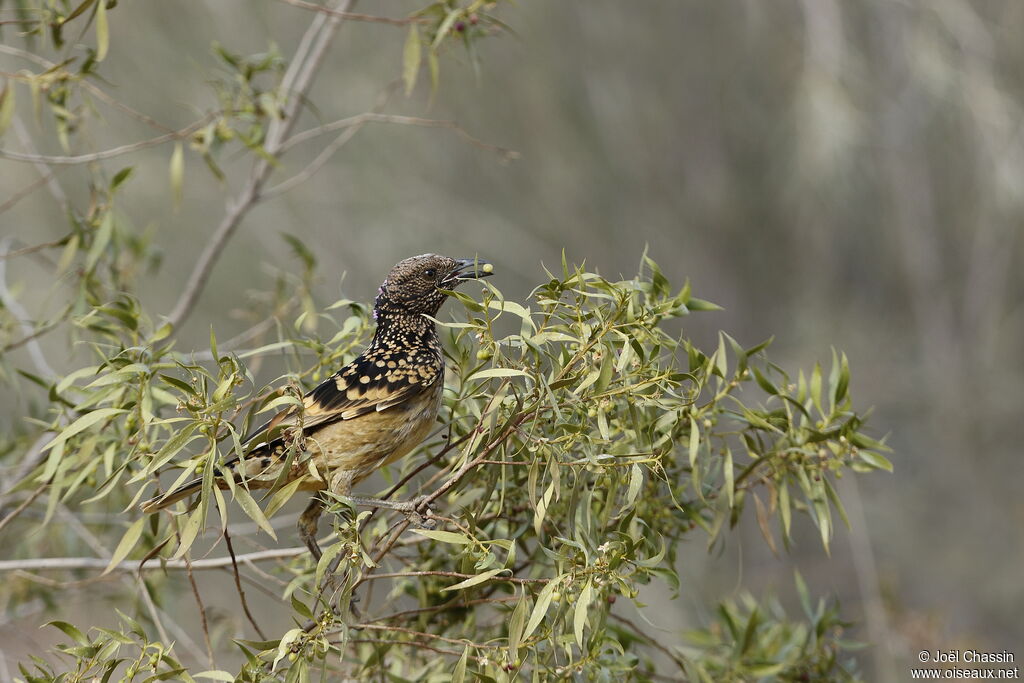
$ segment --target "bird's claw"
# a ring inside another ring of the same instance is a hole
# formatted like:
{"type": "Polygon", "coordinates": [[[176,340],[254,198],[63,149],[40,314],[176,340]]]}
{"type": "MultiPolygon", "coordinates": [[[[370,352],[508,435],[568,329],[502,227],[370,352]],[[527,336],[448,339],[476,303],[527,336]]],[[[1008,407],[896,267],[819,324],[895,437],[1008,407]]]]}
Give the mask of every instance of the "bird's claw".
{"type": "Polygon", "coordinates": [[[432,518],[432,511],[426,496],[424,495],[403,504],[399,509],[410,523],[420,528],[431,529],[437,527],[437,520],[432,518]]]}

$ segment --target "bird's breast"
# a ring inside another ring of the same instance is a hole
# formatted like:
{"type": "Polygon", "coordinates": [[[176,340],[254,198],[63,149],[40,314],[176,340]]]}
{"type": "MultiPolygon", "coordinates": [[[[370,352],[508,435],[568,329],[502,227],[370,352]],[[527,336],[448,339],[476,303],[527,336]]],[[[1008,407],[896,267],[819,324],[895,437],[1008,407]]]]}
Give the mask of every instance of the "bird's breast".
{"type": "Polygon", "coordinates": [[[339,494],[346,494],[349,487],[370,475],[377,469],[407,454],[427,437],[433,426],[438,412],[443,386],[443,382],[437,382],[435,386],[405,401],[381,411],[369,412],[349,420],[340,420],[306,435],[306,446],[327,486],[339,494]]]}

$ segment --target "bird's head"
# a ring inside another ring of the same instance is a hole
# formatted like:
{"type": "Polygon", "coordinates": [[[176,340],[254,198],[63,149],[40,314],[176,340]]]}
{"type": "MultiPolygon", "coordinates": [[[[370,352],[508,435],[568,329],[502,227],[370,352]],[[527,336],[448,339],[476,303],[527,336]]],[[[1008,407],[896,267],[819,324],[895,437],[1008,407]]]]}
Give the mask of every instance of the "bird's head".
{"type": "Polygon", "coordinates": [[[424,254],[403,260],[394,266],[381,286],[375,303],[375,314],[421,314],[436,315],[446,296],[445,290],[452,290],[464,281],[486,277],[494,272],[491,264],[479,259],[455,259],[434,254],[424,254]]]}

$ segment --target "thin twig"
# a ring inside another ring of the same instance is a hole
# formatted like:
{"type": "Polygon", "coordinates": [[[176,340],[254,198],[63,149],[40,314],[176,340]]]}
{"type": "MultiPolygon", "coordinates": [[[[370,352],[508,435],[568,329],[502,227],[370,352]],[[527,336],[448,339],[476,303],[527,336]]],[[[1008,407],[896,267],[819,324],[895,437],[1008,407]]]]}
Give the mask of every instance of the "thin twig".
{"type": "Polygon", "coordinates": [[[640,629],[633,621],[614,613],[609,613],[610,617],[627,625],[638,635],[644,640],[667,656],[672,661],[685,673],[685,668],[684,663],[679,657],[666,647],[640,629]]]}
{"type": "Polygon", "coordinates": [[[384,114],[373,112],[368,112],[342,119],[300,132],[291,137],[282,147],[282,151],[326,133],[370,123],[381,123],[445,129],[453,130],[471,144],[481,149],[499,154],[505,160],[512,160],[520,158],[520,154],[514,150],[486,143],[472,135],[454,121],[397,115],[384,114]]]}
{"type": "MultiPolygon", "coordinates": [[[[0,259],[9,259],[29,254],[46,249],[61,246],[66,242],[66,237],[61,239],[49,242],[27,246],[19,249],[15,249],[4,253],[0,253],[0,259]]],[[[45,181],[47,178],[40,178],[35,182],[45,181]]],[[[0,208],[0,212],[2,212],[3,208],[0,208]]]]}
{"type": "Polygon", "coordinates": [[[389,614],[374,618],[369,620],[370,623],[374,622],[395,620],[430,612],[443,611],[455,608],[462,608],[482,604],[516,602],[522,599],[520,596],[509,596],[497,598],[483,598],[462,602],[456,598],[444,604],[406,610],[389,614]]]}
{"type": "Polygon", "coordinates": [[[193,574],[191,563],[186,553],[184,559],[188,578],[199,612],[201,627],[203,632],[205,645],[207,650],[208,664],[211,669],[215,667],[212,645],[209,633],[208,622],[206,610],[193,574]]]}
{"type": "Polygon", "coordinates": [[[75,165],[94,162],[119,156],[187,137],[213,120],[220,113],[212,112],[195,122],[177,131],[141,141],[97,152],[87,154],[66,156],[60,155],[55,156],[23,153],[0,149],[0,158],[5,158],[12,161],[58,165],[75,165]]]}
{"type": "Polygon", "coordinates": [[[354,137],[361,128],[359,124],[346,130],[321,151],[314,160],[307,165],[303,170],[278,184],[269,188],[264,192],[264,196],[269,198],[285,192],[303,183],[316,174],[329,159],[350,140],[354,137]]]}
{"type": "MultiPolygon", "coordinates": [[[[46,456],[42,449],[57,433],[53,431],[46,431],[39,435],[25,454],[14,473],[5,483],[14,481],[0,496],[0,504],[14,493],[17,486],[33,469],[39,465],[46,456]]],[[[62,414],[58,419],[58,423],[61,427],[69,423],[66,415],[62,414]]],[[[0,524],[0,531],[4,526],[0,524]]]]}
{"type": "MultiPolygon", "coordinates": [[[[17,320],[25,337],[30,356],[38,372],[46,378],[56,377],[56,372],[48,362],[38,342],[32,336],[36,331],[29,320],[29,314],[14,297],[7,288],[6,277],[6,259],[0,259],[0,300],[17,320]]],[[[9,253],[13,238],[7,237],[0,244],[0,253],[9,253]]]]}
{"type": "Polygon", "coordinates": [[[157,607],[150,594],[147,585],[139,572],[135,576],[143,601],[147,608],[153,621],[156,626],[161,639],[164,643],[171,642],[163,624],[157,607]]]}
{"type": "Polygon", "coordinates": [[[33,491],[33,493],[29,496],[16,508],[13,511],[0,521],[0,532],[11,522],[21,514],[47,487],[49,483],[43,483],[33,491]]]}
{"type": "MultiPolygon", "coordinates": [[[[404,646],[411,646],[437,653],[458,657],[462,656],[463,652],[434,647],[427,644],[416,641],[404,641],[397,643],[393,640],[366,638],[359,638],[357,639],[347,639],[343,642],[350,643],[358,643],[383,644],[393,646],[397,644],[404,646]]],[[[484,658],[476,655],[469,655],[469,658],[479,663],[483,662],[484,658]]],[[[329,641],[333,644],[340,644],[344,641],[339,640],[337,641],[329,641]]]]}
{"type": "Polygon", "coordinates": [[[241,579],[235,554],[232,544],[231,535],[226,527],[224,533],[226,544],[232,563],[232,570],[236,587],[244,613],[256,632],[262,640],[267,640],[266,636],[262,631],[252,614],[249,608],[244,591],[241,585],[241,579]]]}
{"type": "Polygon", "coordinates": [[[0,348],[0,355],[5,354],[10,351],[34,342],[40,337],[55,329],[67,316],[63,315],[37,328],[32,332],[24,336],[19,339],[9,343],[0,348]]]}
{"type": "MultiPolygon", "coordinates": [[[[50,193],[60,207],[64,215],[69,215],[70,205],[67,195],[56,176],[56,171],[48,164],[42,160],[34,162],[37,172],[42,176],[47,177],[47,186],[50,193]]],[[[20,116],[15,115],[13,119],[13,128],[26,153],[39,156],[38,151],[35,146],[32,137],[20,116]]]]}
{"type": "Polygon", "coordinates": [[[278,0],[281,2],[295,7],[328,15],[347,20],[370,23],[377,23],[401,26],[416,23],[426,23],[426,18],[412,17],[399,19],[356,13],[333,9],[302,0],[278,0]]]}
{"type": "MultiPolygon", "coordinates": [[[[477,575],[457,572],[434,570],[401,572],[374,574],[368,575],[361,579],[360,583],[379,579],[392,578],[421,577],[419,576],[438,576],[463,579],[473,578],[477,575]]],[[[497,575],[487,579],[490,581],[499,581],[523,584],[532,584],[537,583],[544,584],[549,583],[550,579],[527,579],[497,575]]]]}
{"type": "Polygon", "coordinates": [[[426,632],[413,630],[408,628],[367,623],[360,623],[356,624],[351,624],[348,628],[364,630],[375,630],[401,633],[409,635],[424,637],[449,643],[459,645],[471,645],[475,648],[484,649],[499,649],[502,647],[497,645],[481,644],[469,641],[465,639],[455,639],[426,632]]]}
{"type": "MultiPolygon", "coordinates": [[[[15,206],[20,200],[34,192],[38,188],[48,183],[53,176],[51,173],[47,175],[43,175],[32,182],[28,185],[14,193],[0,205],[0,213],[3,213],[15,206]]],[[[32,247],[28,247],[3,256],[3,258],[7,258],[19,255],[22,253],[30,253],[27,249],[33,249],[32,247]]]]}

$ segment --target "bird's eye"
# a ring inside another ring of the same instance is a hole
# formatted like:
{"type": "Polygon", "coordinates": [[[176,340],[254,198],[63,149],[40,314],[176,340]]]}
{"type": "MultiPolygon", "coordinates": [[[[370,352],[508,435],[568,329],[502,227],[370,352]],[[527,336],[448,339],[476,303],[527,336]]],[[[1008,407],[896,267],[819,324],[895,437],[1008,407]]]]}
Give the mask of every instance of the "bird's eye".
{"type": "Polygon", "coordinates": [[[428,268],[423,271],[424,278],[433,279],[436,275],[436,269],[432,268],[428,268]]]}

